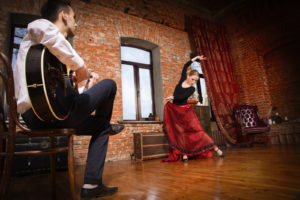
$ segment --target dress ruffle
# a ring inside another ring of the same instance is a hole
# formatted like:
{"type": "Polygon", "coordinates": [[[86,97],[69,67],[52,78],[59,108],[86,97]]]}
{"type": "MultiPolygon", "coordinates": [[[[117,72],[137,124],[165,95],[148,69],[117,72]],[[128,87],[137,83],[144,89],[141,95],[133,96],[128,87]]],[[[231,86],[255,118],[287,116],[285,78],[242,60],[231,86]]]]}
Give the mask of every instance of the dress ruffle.
{"type": "Polygon", "coordinates": [[[188,155],[188,157],[201,158],[212,158],[212,151],[216,146],[211,138],[207,134],[203,129],[200,124],[196,114],[190,104],[184,105],[178,105],[168,102],[165,106],[164,111],[164,115],[163,130],[168,139],[168,142],[170,146],[169,157],[161,162],[173,162],[180,161],[183,155],[188,155]]]}

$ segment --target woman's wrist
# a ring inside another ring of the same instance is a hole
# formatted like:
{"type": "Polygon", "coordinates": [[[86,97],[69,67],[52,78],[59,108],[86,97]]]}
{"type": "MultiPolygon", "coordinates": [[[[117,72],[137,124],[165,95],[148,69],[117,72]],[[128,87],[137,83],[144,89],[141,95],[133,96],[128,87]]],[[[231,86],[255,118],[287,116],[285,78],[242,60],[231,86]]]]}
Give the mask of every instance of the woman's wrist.
{"type": "MultiPolygon", "coordinates": [[[[194,62],[198,59],[198,56],[197,56],[193,58],[192,57],[191,61],[194,62]]],[[[200,59],[199,60],[200,62],[200,59]]]]}

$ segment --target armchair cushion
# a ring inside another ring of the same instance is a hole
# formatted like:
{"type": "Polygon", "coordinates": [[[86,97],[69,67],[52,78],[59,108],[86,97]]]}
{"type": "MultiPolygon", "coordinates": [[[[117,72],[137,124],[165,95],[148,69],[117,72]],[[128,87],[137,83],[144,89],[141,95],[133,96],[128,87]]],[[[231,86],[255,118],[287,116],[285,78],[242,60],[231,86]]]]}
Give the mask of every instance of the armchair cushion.
{"type": "Polygon", "coordinates": [[[234,108],[234,116],[236,120],[237,126],[240,127],[241,131],[247,134],[253,134],[265,132],[268,132],[270,129],[269,125],[267,124],[265,120],[260,118],[258,114],[258,111],[257,106],[247,105],[241,105],[234,108]]]}

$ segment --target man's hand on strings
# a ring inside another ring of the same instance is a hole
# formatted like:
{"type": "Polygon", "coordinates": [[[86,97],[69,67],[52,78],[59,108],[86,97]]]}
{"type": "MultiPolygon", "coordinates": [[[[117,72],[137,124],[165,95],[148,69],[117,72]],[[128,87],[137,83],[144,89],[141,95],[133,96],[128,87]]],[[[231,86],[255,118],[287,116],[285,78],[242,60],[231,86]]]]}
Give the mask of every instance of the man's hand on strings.
{"type": "Polygon", "coordinates": [[[91,88],[93,86],[97,83],[99,79],[99,75],[95,72],[90,72],[90,75],[87,81],[85,86],[87,90],[88,89],[91,88]]]}

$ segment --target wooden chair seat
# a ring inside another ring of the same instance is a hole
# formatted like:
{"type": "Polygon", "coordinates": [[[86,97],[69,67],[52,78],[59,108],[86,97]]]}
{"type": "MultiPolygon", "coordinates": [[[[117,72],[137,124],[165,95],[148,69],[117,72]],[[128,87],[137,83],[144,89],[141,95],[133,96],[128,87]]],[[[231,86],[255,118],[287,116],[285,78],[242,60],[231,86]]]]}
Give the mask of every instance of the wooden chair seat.
{"type": "Polygon", "coordinates": [[[0,68],[0,74],[2,81],[0,84],[1,89],[0,108],[0,199],[7,199],[7,195],[10,181],[13,158],[15,156],[28,156],[49,155],[50,159],[50,167],[52,190],[52,199],[56,199],[55,180],[55,155],[62,152],[68,152],[68,169],[70,188],[72,199],[76,199],[75,185],[74,168],[73,143],[73,135],[76,134],[75,129],[56,129],[34,130],[29,129],[20,122],[17,116],[17,107],[16,100],[14,96],[14,84],[12,68],[8,59],[1,51],[0,56],[3,64],[0,68]],[[33,138],[36,137],[48,137],[50,142],[49,148],[44,149],[20,151],[16,152],[15,149],[15,144],[16,138],[33,138]],[[65,147],[59,147],[55,146],[55,138],[59,136],[64,136],[68,137],[68,145],[65,147]],[[4,102],[6,100],[8,108],[5,113],[4,102]]]}

